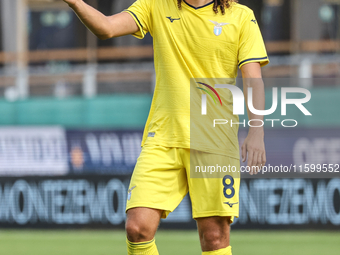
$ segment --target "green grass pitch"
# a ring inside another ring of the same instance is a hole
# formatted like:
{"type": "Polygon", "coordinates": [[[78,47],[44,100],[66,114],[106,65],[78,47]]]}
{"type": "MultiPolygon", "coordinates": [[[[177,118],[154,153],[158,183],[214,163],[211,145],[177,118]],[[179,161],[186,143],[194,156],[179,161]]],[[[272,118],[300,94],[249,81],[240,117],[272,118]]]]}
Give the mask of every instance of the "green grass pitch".
{"type": "MultiPolygon", "coordinates": [[[[74,230],[51,231],[38,230],[2,230],[0,233],[0,255],[7,255],[111,255],[122,255],[126,254],[125,241],[125,235],[123,231],[74,230]]],[[[323,254],[332,255],[339,254],[340,248],[340,231],[329,232],[323,231],[263,231],[232,231],[231,240],[234,255],[281,255],[318,255],[323,254]]],[[[180,231],[160,230],[156,236],[156,240],[160,255],[201,255],[197,232],[195,231],[180,231]]]]}

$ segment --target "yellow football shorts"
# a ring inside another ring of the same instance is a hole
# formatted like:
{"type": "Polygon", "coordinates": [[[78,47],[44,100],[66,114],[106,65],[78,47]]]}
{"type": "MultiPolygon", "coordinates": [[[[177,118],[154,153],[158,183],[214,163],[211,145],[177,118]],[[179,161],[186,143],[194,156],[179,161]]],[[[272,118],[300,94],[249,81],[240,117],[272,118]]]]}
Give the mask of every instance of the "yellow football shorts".
{"type": "Polygon", "coordinates": [[[176,208],[189,191],[192,207],[193,218],[216,216],[231,216],[231,221],[235,216],[238,217],[239,207],[239,193],[240,179],[239,174],[240,164],[239,159],[198,151],[180,148],[171,148],[155,145],[145,145],[142,150],[132,175],[128,192],[126,210],[137,207],[145,207],[163,210],[162,218],[166,218],[168,214],[176,208]],[[210,165],[210,171],[214,165],[214,171],[220,170],[221,173],[218,178],[208,178],[212,175],[205,173],[205,177],[197,178],[199,170],[208,169],[210,165]],[[229,171],[223,172],[222,169],[226,170],[228,166],[238,171],[229,171]],[[195,166],[190,171],[190,164],[195,166]],[[192,174],[196,178],[189,178],[192,174]]]}

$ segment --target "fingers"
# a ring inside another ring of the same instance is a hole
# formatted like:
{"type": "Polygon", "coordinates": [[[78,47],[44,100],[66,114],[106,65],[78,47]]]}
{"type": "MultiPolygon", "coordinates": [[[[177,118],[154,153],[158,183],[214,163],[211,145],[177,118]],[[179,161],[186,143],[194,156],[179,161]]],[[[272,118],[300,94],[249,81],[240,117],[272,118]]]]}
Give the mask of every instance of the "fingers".
{"type": "MultiPolygon", "coordinates": [[[[245,151],[248,155],[248,159],[247,166],[248,166],[250,175],[257,174],[258,174],[266,162],[266,158],[265,151],[256,150],[250,149],[249,149],[245,151]]],[[[242,154],[245,154],[245,152],[243,152],[243,147],[242,149],[242,154]]]]}
{"type": "Polygon", "coordinates": [[[262,152],[258,154],[258,164],[257,164],[259,172],[262,168],[263,164],[263,159],[262,161],[263,156],[263,152],[262,152]]]}
{"type": "Polygon", "coordinates": [[[248,166],[250,170],[250,173],[252,176],[253,172],[252,174],[253,171],[252,170],[254,153],[253,150],[249,150],[247,151],[248,157],[248,161],[247,166],[248,166]]]}
{"type": "Polygon", "coordinates": [[[242,162],[245,162],[247,158],[247,153],[246,144],[243,144],[241,148],[242,150],[242,162]]]}
{"type": "Polygon", "coordinates": [[[241,149],[242,153],[242,162],[244,162],[248,159],[247,163],[247,167],[249,170],[250,175],[256,174],[261,171],[262,167],[266,164],[266,155],[265,151],[264,146],[259,146],[253,147],[246,142],[242,145],[241,149]]]}
{"type": "Polygon", "coordinates": [[[257,174],[258,172],[258,159],[259,151],[254,151],[253,156],[253,160],[251,169],[252,173],[253,174],[257,174]]]}
{"type": "Polygon", "coordinates": [[[262,165],[265,165],[266,163],[266,153],[264,150],[264,153],[262,155],[262,165]]]}

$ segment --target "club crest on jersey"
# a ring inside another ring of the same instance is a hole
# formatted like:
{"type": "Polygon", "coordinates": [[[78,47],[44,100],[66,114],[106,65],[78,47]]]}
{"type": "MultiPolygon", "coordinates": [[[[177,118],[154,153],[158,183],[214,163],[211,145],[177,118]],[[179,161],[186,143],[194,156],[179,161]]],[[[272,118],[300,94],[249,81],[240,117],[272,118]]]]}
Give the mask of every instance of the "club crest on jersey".
{"type": "Polygon", "coordinates": [[[211,22],[215,25],[214,28],[214,34],[217,36],[221,35],[223,27],[224,26],[229,24],[231,23],[219,23],[215,21],[209,20],[211,22]]]}

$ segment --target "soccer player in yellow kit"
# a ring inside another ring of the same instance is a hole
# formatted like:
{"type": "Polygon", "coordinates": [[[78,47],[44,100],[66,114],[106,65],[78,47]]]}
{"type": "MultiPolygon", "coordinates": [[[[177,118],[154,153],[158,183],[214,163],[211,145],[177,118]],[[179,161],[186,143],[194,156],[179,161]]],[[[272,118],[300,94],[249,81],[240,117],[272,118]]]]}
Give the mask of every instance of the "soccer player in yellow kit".
{"type": "MultiPolygon", "coordinates": [[[[138,0],[126,10],[118,14],[107,17],[80,0],[64,0],[73,9],[84,24],[100,39],[106,39],[131,34],[141,39],[149,32],[153,38],[156,85],[151,108],[144,132],[141,155],[138,159],[130,184],[127,199],[127,216],[126,225],[128,254],[138,254],[153,255],[158,254],[154,238],[160,219],[165,217],[176,208],[188,191],[192,202],[193,218],[196,220],[203,254],[220,255],[231,254],[231,248],[229,244],[230,224],[238,214],[239,206],[238,201],[239,179],[228,175],[223,178],[190,178],[190,156],[202,165],[208,162],[220,162],[239,167],[239,154],[236,125],[225,133],[225,139],[220,137],[222,145],[218,148],[203,142],[195,144],[190,137],[190,78],[236,78],[238,66],[244,79],[244,88],[253,87],[253,106],[259,110],[264,110],[264,87],[261,77],[261,67],[269,62],[260,31],[253,13],[250,9],[231,0],[138,0]]],[[[265,162],[264,132],[262,127],[251,127],[242,147],[243,162],[248,158],[248,166],[262,166],[265,162]]],[[[225,107],[229,119],[237,120],[232,114],[232,102],[225,107]]],[[[248,119],[263,119],[263,116],[257,116],[248,111],[248,119]]],[[[245,98],[248,90],[244,90],[245,98]]],[[[252,173],[258,172],[256,168],[252,173]]]]}

